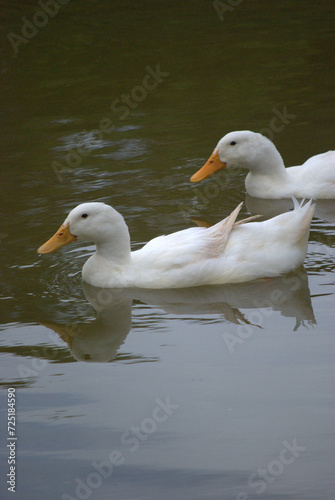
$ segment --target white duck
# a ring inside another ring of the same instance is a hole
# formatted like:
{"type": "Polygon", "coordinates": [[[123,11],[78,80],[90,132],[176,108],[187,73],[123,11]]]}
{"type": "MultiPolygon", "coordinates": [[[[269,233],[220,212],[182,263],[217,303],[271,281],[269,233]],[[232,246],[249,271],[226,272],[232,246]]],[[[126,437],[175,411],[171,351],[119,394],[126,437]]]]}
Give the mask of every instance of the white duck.
{"type": "Polygon", "coordinates": [[[330,151],[312,157],[300,166],[285,168],[283,160],[273,143],[261,134],[248,131],[235,131],[227,134],[220,140],[209,159],[203,167],[190,178],[192,182],[201,181],[221,169],[227,167],[243,168],[249,170],[245,183],[246,189],[249,195],[259,198],[288,198],[292,197],[301,198],[326,199],[335,198],[335,151],[330,151]]]}
{"type": "Polygon", "coordinates": [[[224,220],[209,228],[199,227],[190,228],[165,236],[160,236],[148,242],[142,249],[131,252],[129,230],[123,218],[114,208],[99,202],[84,203],[73,209],[55,235],[37,250],[39,254],[49,253],[75,240],[93,241],[96,245],[96,251],[84,264],[82,272],[83,280],[93,286],[102,287],[176,288],[248,281],[260,278],[277,276],[295,269],[303,263],[306,254],[310,223],[313,216],[314,206],[309,202],[303,206],[295,202],[294,210],[263,222],[244,223],[252,218],[236,222],[237,216],[241,208],[242,203],[224,220]]]}

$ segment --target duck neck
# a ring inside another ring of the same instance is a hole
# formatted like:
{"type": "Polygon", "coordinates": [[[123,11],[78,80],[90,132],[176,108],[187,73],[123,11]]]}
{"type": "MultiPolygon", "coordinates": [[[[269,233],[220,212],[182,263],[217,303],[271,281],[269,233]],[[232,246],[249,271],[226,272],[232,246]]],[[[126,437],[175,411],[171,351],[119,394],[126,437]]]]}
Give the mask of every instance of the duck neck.
{"type": "Polygon", "coordinates": [[[128,229],[125,223],[124,223],[123,227],[119,228],[107,237],[96,242],[96,255],[114,264],[119,265],[125,265],[130,263],[131,259],[130,241],[130,237],[128,229]]]}
{"type": "Polygon", "coordinates": [[[273,178],[275,177],[283,181],[287,175],[286,169],[282,158],[280,154],[276,148],[271,144],[266,147],[264,151],[260,151],[261,154],[257,156],[256,160],[250,170],[252,174],[259,175],[268,176],[273,178]]]}

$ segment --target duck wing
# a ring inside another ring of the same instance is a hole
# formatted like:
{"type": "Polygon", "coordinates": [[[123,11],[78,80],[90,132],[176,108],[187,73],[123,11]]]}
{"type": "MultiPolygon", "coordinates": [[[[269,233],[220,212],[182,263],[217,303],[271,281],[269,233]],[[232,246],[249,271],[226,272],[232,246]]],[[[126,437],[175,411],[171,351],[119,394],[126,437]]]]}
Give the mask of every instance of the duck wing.
{"type": "Polygon", "coordinates": [[[157,267],[167,269],[180,268],[198,262],[220,257],[223,253],[243,203],[240,203],[232,213],[228,217],[216,224],[210,227],[196,227],[190,228],[167,235],[157,237],[147,243],[143,248],[132,253],[133,261],[139,263],[153,267],[157,267]]]}

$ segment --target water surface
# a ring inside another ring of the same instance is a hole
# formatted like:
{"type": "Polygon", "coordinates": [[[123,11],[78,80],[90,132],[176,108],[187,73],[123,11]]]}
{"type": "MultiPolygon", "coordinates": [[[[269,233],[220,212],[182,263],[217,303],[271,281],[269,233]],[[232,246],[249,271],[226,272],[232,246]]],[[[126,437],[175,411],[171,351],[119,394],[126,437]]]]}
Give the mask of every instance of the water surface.
{"type": "Polygon", "coordinates": [[[59,227],[70,209],[80,202],[95,200],[111,204],[126,217],[134,249],[155,236],[192,226],[192,217],[214,223],[229,214],[241,200],[246,202],[240,214],[261,213],[267,218],[288,209],[287,203],[260,202],[245,195],[243,172],[221,172],[220,177],[192,186],[188,178],[203,164],[222,135],[232,130],[249,129],[262,132],[274,141],[288,166],[302,163],[310,156],[333,148],[334,92],[332,84],[334,7],[331,1],[297,3],[286,0],[272,6],[253,0],[220,11],[218,2],[115,1],[71,0],[52,16],[37,18],[38,2],[2,2],[2,76],[1,249],[2,256],[1,337],[2,370],[1,413],[1,498],[12,498],[5,483],[8,470],[7,427],[7,387],[16,388],[17,435],[16,460],[16,499],[95,499],[328,500],[334,497],[334,367],[334,203],[319,203],[312,225],[305,267],[288,276],[247,284],[174,291],[98,291],[82,284],[79,271],[94,247],[77,243],[48,256],[39,257],[35,251],[59,227]],[[9,33],[24,36],[26,20],[41,25],[26,44],[9,33]]]}

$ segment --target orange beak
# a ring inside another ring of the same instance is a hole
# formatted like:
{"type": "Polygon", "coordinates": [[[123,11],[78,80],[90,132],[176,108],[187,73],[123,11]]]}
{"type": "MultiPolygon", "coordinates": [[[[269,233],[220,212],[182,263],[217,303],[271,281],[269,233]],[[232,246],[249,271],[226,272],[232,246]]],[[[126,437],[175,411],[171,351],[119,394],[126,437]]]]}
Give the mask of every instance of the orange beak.
{"type": "Polygon", "coordinates": [[[48,241],[38,248],[37,253],[41,254],[45,254],[50,253],[76,240],[78,238],[71,234],[69,228],[69,223],[65,224],[67,225],[62,225],[59,229],[48,241]]]}
{"type": "Polygon", "coordinates": [[[209,176],[226,167],[226,163],[222,162],[219,157],[218,151],[215,151],[210,157],[203,167],[199,170],[191,177],[190,181],[192,182],[196,182],[201,181],[209,177],[209,176]]]}

